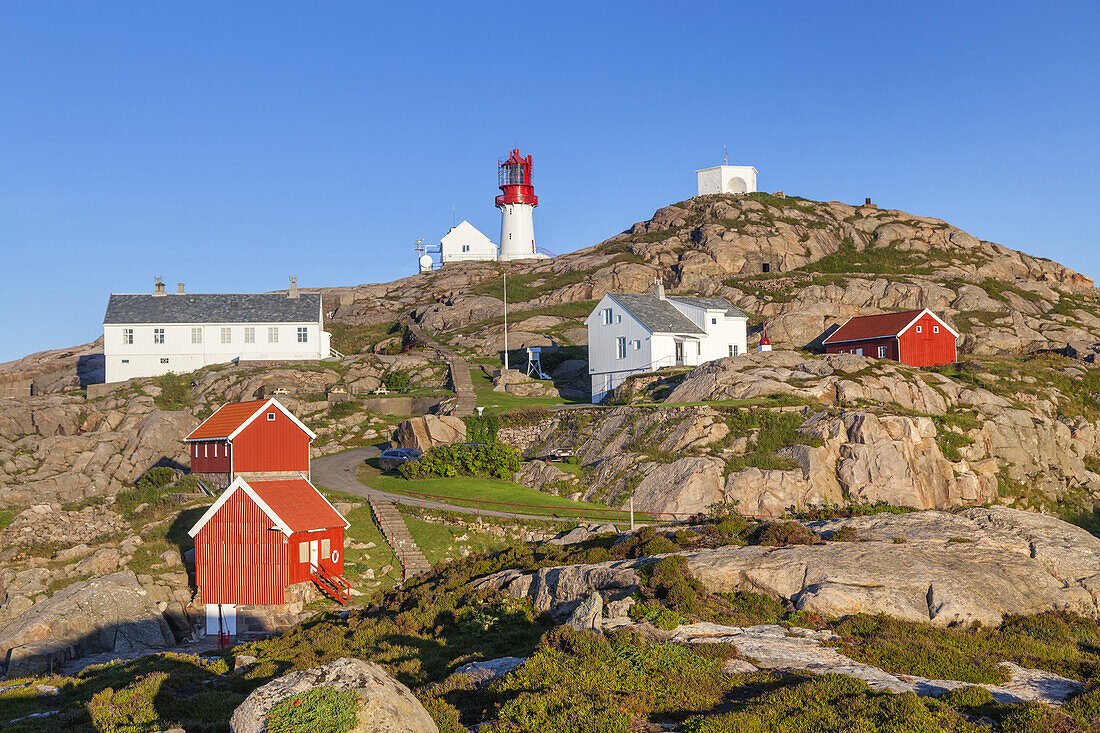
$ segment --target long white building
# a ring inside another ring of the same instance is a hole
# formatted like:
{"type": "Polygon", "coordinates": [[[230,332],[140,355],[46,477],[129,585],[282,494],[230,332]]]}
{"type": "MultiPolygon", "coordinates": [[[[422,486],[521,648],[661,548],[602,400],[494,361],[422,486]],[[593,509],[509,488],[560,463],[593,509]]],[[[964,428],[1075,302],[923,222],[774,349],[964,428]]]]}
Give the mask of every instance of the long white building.
{"type": "Polygon", "coordinates": [[[657,279],[652,293],[636,294],[609,293],[602,298],[586,321],[588,332],[589,366],[592,383],[592,402],[597,403],[632,374],[647,372],[670,366],[694,366],[716,359],[744,354],[747,348],[747,316],[725,299],[684,296],[666,296],[661,282],[657,279]]]}
{"type": "Polygon", "coordinates": [[[186,294],[182,283],[176,293],[168,294],[159,278],[152,294],[111,294],[104,320],[105,382],[112,383],[134,378],[189,372],[207,365],[243,361],[290,360],[317,360],[331,356],[330,334],[324,331],[321,295],[300,293],[294,281],[287,292],[261,294],[186,294]]]}

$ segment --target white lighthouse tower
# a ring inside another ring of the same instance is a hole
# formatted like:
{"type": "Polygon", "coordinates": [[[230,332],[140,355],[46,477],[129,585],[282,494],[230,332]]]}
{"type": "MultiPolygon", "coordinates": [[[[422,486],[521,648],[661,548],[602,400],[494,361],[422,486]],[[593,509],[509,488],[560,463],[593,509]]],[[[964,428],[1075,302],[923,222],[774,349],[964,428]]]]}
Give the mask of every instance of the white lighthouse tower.
{"type": "Polygon", "coordinates": [[[535,259],[546,257],[536,251],[533,230],[533,210],[538,204],[538,199],[534,192],[532,181],[532,156],[521,157],[518,149],[513,149],[508,158],[499,161],[499,184],[502,194],[496,197],[495,204],[502,212],[499,260],[504,261],[523,259],[535,259]]]}

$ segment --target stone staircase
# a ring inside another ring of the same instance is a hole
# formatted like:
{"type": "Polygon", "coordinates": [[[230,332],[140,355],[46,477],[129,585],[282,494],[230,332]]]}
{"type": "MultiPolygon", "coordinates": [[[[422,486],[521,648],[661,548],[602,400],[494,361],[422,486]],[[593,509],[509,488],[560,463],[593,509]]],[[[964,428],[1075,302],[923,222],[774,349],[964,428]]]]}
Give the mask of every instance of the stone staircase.
{"type": "Polygon", "coordinates": [[[395,505],[389,502],[372,499],[369,502],[375,520],[387,542],[397,556],[402,566],[404,580],[430,570],[430,564],[411,536],[402,516],[395,505]]]}
{"type": "Polygon", "coordinates": [[[428,345],[448,361],[449,366],[451,383],[456,395],[454,408],[451,414],[458,417],[463,417],[474,413],[477,405],[477,398],[473,386],[468,363],[456,355],[453,351],[431,339],[423,329],[406,313],[401,319],[420,340],[428,345]]]}

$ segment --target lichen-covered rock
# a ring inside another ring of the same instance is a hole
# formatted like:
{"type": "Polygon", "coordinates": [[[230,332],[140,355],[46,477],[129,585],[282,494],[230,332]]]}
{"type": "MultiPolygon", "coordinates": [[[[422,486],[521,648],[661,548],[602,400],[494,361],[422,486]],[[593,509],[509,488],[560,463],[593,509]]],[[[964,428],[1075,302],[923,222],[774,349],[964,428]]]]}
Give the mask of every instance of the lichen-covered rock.
{"type": "Polygon", "coordinates": [[[410,690],[392,677],[380,665],[360,659],[342,658],[320,667],[294,672],[274,680],[253,691],[234,712],[230,722],[231,733],[263,733],[267,732],[266,716],[280,701],[297,694],[322,687],[353,691],[362,702],[358,712],[358,724],[351,733],[438,733],[438,729],[431,717],[410,690]]]}
{"type": "Polygon", "coordinates": [[[466,438],[466,426],[462,419],[452,416],[426,415],[405,420],[397,425],[392,440],[394,447],[427,451],[433,447],[465,442],[466,438]]]}

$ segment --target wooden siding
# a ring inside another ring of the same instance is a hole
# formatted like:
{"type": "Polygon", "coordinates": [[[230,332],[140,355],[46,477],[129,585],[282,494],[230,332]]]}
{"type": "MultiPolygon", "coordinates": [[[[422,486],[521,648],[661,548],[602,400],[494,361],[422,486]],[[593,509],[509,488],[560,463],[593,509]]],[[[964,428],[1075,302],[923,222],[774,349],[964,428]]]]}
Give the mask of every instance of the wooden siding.
{"type": "Polygon", "coordinates": [[[952,363],[957,361],[956,337],[932,315],[926,314],[900,335],[901,349],[901,361],[912,366],[920,367],[952,363]],[[916,332],[919,325],[922,332],[916,332]],[[934,333],[937,326],[940,333],[934,333]]]}
{"type": "Polygon", "coordinates": [[[285,602],[285,587],[287,583],[287,541],[281,531],[272,528],[273,523],[244,491],[237,490],[195,536],[196,579],[202,603],[241,604],[281,604],[285,602]]]}
{"type": "Polygon", "coordinates": [[[231,445],[225,440],[215,441],[204,441],[191,443],[191,471],[195,473],[227,473],[231,471],[231,445]]]}
{"type": "Polygon", "coordinates": [[[234,472],[256,472],[299,471],[308,475],[310,457],[309,453],[310,437],[283,413],[275,407],[270,407],[259,415],[233,439],[234,472]],[[274,414],[274,420],[269,420],[268,414],[274,414]]]}
{"type": "Polygon", "coordinates": [[[314,532],[296,532],[290,536],[287,552],[288,566],[288,584],[292,584],[310,579],[310,570],[308,561],[304,563],[300,562],[299,543],[329,539],[331,544],[329,557],[320,557],[320,564],[322,568],[331,574],[339,576],[344,575],[344,528],[332,528],[314,532]],[[338,560],[334,563],[331,558],[331,550],[338,550],[338,560]]]}
{"type": "Polygon", "coordinates": [[[885,358],[898,360],[897,339],[893,337],[882,337],[850,342],[826,345],[826,353],[830,354],[847,353],[856,353],[860,348],[864,356],[875,358],[885,358]],[[886,347],[885,357],[879,357],[878,346],[886,347]]]}

